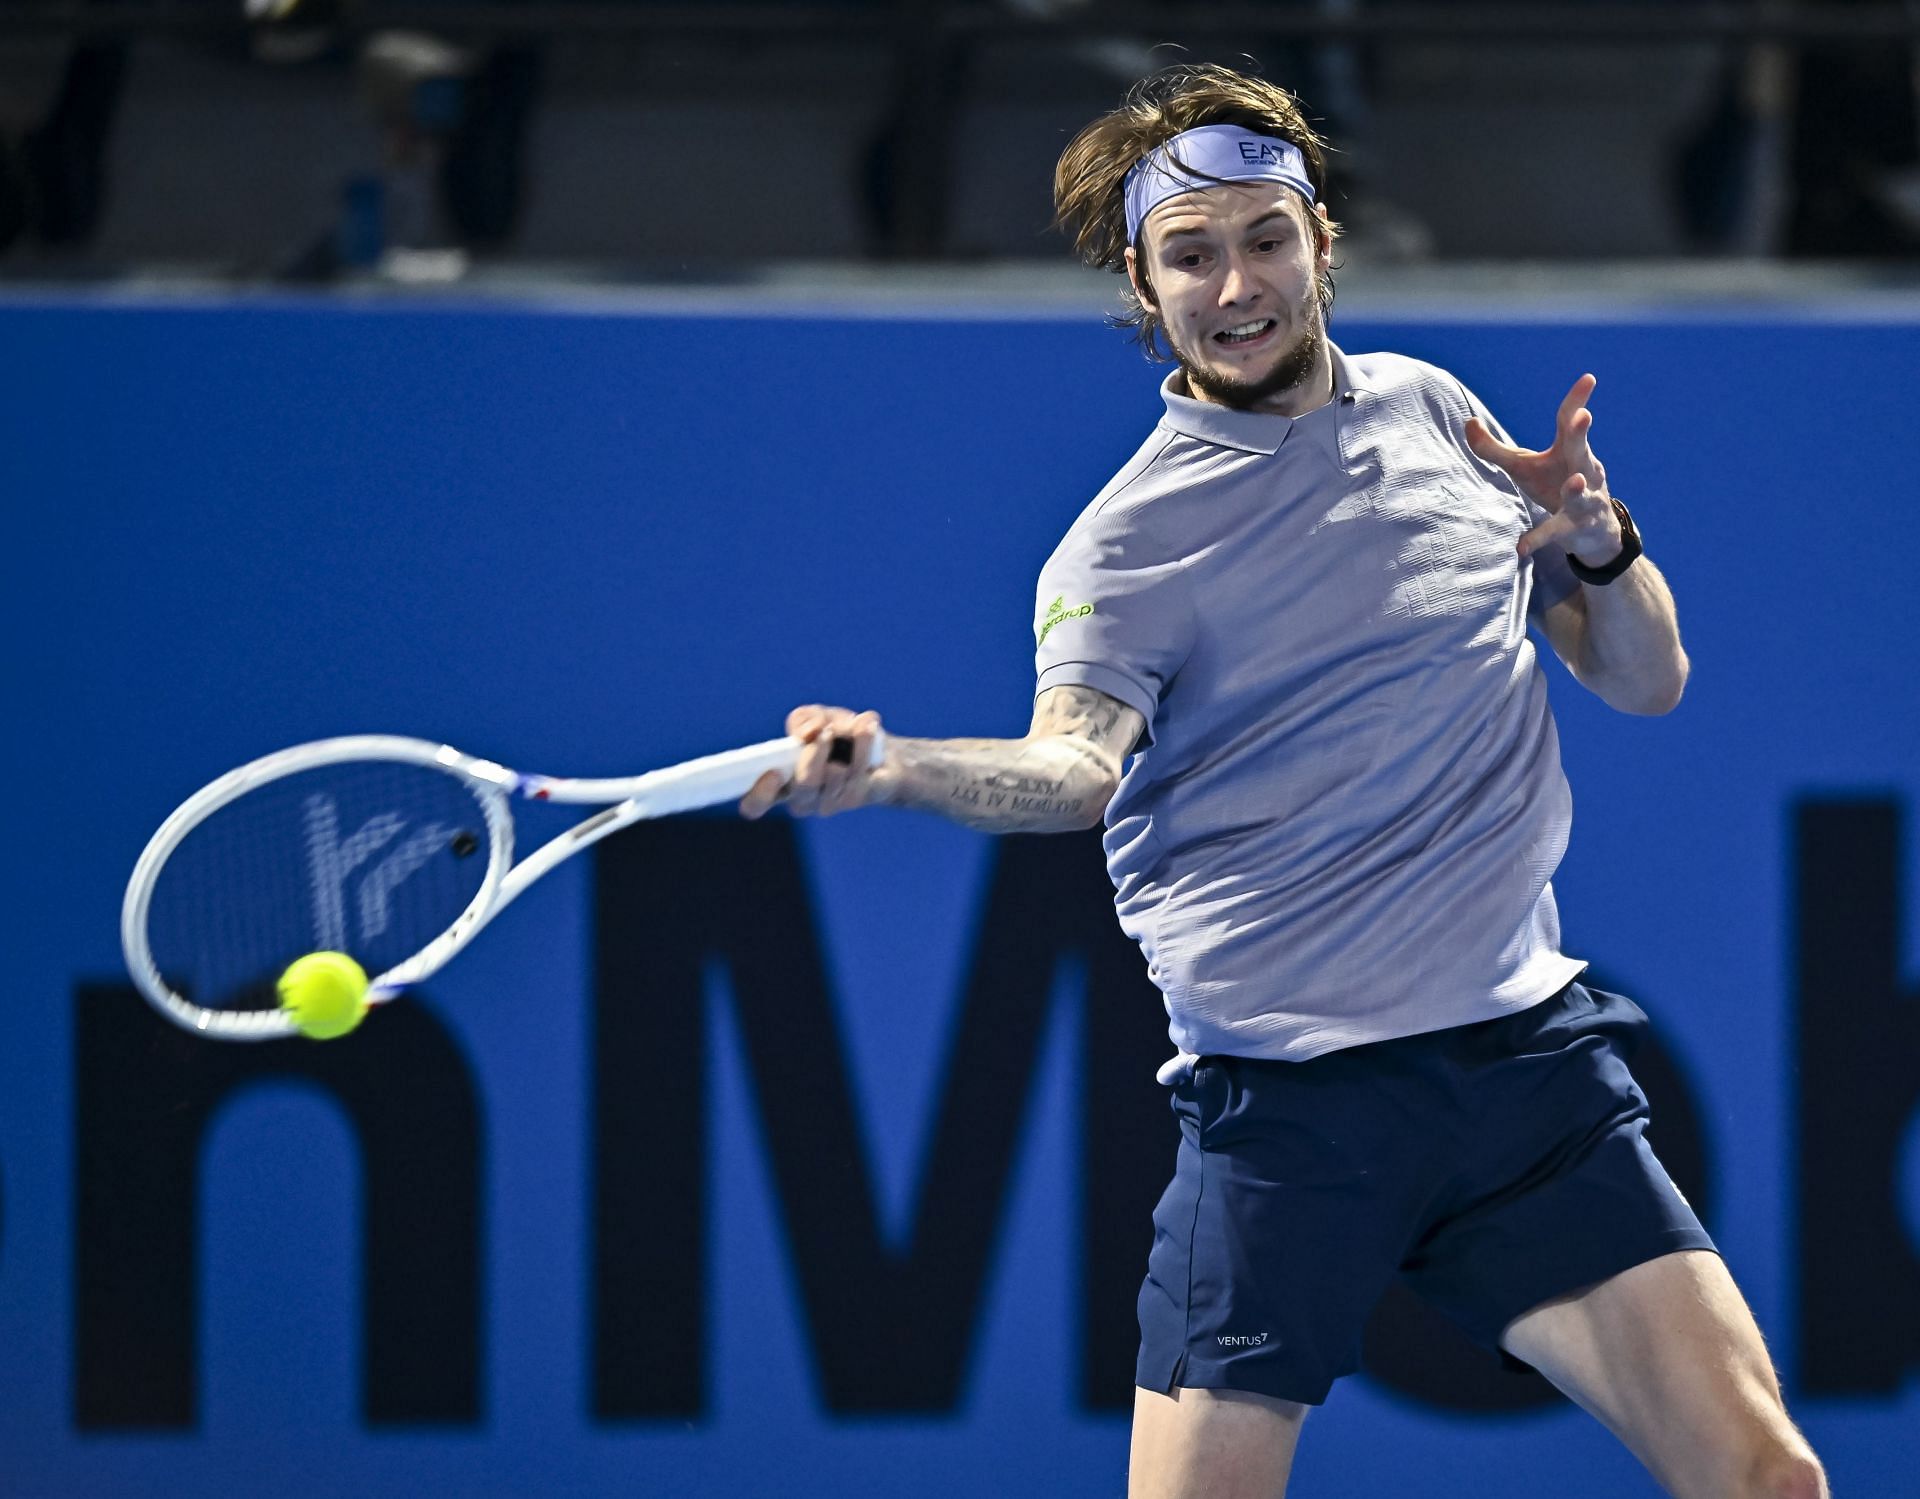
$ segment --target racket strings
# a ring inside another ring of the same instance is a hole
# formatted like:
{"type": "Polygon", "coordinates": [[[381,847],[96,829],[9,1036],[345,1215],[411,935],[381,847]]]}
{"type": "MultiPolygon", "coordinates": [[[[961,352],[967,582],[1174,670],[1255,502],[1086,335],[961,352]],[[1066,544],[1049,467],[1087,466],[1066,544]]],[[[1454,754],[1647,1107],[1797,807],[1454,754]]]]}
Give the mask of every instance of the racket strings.
{"type": "Polygon", "coordinates": [[[277,979],[292,960],[312,951],[345,951],[375,978],[427,946],[454,922],[478,893],[488,873],[490,844],[484,807],[468,782],[442,771],[404,763],[352,762],[311,769],[253,788],[194,826],[158,870],[147,918],[148,945],[166,987],[192,1004],[215,1010],[272,1009],[278,1002],[277,979]]]}

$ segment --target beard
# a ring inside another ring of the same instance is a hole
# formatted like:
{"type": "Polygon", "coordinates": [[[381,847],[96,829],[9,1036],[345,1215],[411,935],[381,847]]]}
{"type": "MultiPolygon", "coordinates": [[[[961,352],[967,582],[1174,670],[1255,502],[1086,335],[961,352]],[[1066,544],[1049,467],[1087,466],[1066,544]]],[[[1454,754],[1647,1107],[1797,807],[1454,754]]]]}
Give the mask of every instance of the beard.
{"type": "Polygon", "coordinates": [[[1310,297],[1298,310],[1296,321],[1301,330],[1292,346],[1282,351],[1273,367],[1264,375],[1250,380],[1222,374],[1190,358],[1169,336],[1168,341],[1191,389],[1197,395],[1235,409],[1254,410],[1275,395],[1295,389],[1314,373],[1326,343],[1324,318],[1317,297],[1310,297]]]}

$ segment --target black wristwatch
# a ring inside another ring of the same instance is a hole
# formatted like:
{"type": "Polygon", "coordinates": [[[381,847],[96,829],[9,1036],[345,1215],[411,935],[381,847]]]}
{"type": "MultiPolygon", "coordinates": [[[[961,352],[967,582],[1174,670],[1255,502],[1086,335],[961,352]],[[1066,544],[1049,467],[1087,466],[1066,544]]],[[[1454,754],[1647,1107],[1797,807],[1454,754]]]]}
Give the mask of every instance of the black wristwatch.
{"type": "Polygon", "coordinates": [[[1587,585],[1606,585],[1621,575],[1644,552],[1641,539],[1625,505],[1616,498],[1609,498],[1620,527],[1622,546],[1620,553],[1603,566],[1595,567],[1583,563],[1569,552],[1567,558],[1569,569],[1580,582],[1587,585]]]}

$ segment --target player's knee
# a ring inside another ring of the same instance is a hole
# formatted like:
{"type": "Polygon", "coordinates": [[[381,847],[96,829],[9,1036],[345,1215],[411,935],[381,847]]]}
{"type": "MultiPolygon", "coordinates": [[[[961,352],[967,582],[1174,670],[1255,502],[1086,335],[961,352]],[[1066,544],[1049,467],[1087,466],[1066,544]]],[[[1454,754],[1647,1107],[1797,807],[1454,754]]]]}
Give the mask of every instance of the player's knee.
{"type": "Polygon", "coordinates": [[[1828,1499],[1829,1490],[1823,1468],[1811,1450],[1796,1433],[1789,1437],[1771,1434],[1749,1467],[1747,1483],[1738,1491],[1743,1499],[1828,1499]]]}

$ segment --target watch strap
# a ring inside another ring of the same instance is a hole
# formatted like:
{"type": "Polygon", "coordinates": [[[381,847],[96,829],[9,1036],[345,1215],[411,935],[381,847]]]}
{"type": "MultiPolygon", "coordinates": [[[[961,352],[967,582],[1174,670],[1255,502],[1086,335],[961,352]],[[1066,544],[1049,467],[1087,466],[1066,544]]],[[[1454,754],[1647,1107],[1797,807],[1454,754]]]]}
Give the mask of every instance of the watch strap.
{"type": "Polygon", "coordinates": [[[1597,567],[1583,563],[1569,552],[1566,558],[1570,571],[1582,584],[1600,586],[1608,584],[1625,572],[1643,553],[1642,541],[1626,506],[1618,498],[1609,498],[1620,527],[1622,547],[1618,555],[1605,564],[1597,567]]]}

